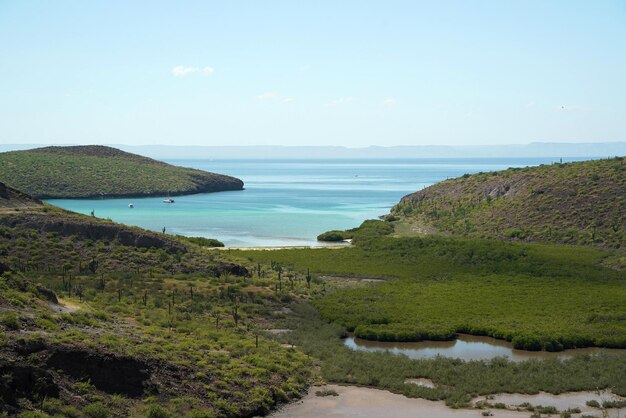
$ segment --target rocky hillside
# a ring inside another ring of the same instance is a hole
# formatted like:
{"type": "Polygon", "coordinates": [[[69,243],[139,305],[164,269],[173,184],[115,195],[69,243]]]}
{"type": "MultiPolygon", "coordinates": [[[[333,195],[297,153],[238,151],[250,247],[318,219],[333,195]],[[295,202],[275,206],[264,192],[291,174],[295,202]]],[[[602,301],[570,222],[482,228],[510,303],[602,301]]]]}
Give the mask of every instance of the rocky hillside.
{"type": "Polygon", "coordinates": [[[92,216],[88,216],[67,211],[52,205],[45,205],[35,198],[0,183],[0,262],[16,271],[26,272],[61,271],[71,267],[81,271],[94,271],[98,269],[123,273],[160,270],[172,273],[200,272],[219,276],[223,274],[249,275],[248,271],[239,265],[211,260],[199,248],[220,245],[219,241],[203,238],[191,238],[157,233],[137,227],[128,226],[92,216]]]}
{"type": "Polygon", "coordinates": [[[618,248],[626,247],[626,160],[623,156],[610,159],[522,168],[512,168],[504,171],[474,174],[444,181],[404,197],[392,210],[392,216],[398,217],[412,225],[415,230],[436,231],[464,236],[535,241],[546,241],[572,244],[595,245],[618,248]]]}
{"type": "Polygon", "coordinates": [[[34,207],[38,207],[42,206],[42,202],[35,198],[19,191],[15,189],[8,187],[3,183],[0,182],[0,209],[30,208],[34,207]]]}
{"type": "MultiPolygon", "coordinates": [[[[0,377],[0,416],[41,417],[53,416],[86,417],[246,417],[265,415],[279,404],[300,397],[310,382],[313,364],[303,353],[275,342],[258,329],[258,324],[268,324],[284,304],[278,296],[278,281],[266,271],[258,270],[256,280],[245,265],[227,260],[201,247],[206,241],[160,234],[66,211],[53,206],[41,205],[0,210],[0,377]]],[[[5,194],[19,202],[37,201],[13,189],[5,188],[5,194]]]]}
{"type": "MultiPolygon", "coordinates": [[[[168,259],[155,257],[151,268],[128,273],[103,267],[83,269],[70,261],[61,269],[51,267],[36,270],[0,263],[0,416],[45,417],[248,417],[265,415],[279,403],[299,397],[309,382],[312,365],[304,354],[283,346],[249,330],[250,325],[263,320],[280,307],[272,297],[272,291],[246,285],[246,279],[230,275],[227,282],[205,272],[172,276],[167,270],[168,259]]],[[[70,246],[70,251],[80,252],[86,245],[106,250],[100,252],[104,258],[125,257],[124,253],[142,253],[129,245],[123,253],[110,253],[99,244],[76,237],[70,241],[57,240],[29,250],[47,252],[49,246],[70,246]]]]}
{"type": "Polygon", "coordinates": [[[74,198],[178,195],[243,189],[243,182],[236,178],[189,168],[180,167],[105,146],[71,146],[67,147],[48,147],[29,150],[0,153],[0,180],[7,185],[23,191],[39,198],[74,198]]]}

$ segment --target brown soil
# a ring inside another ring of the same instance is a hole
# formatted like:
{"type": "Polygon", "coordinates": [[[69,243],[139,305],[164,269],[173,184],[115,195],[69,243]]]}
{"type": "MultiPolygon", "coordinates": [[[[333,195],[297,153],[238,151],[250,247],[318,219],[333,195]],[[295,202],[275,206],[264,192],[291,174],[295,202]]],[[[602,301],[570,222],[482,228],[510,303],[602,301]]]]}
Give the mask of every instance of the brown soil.
{"type": "MultiPolygon", "coordinates": [[[[361,387],[347,386],[328,385],[321,387],[313,387],[301,401],[288,405],[270,416],[276,418],[306,418],[329,417],[335,418],[344,417],[375,418],[383,417],[390,418],[420,417],[429,418],[467,417],[476,418],[481,417],[484,410],[472,409],[452,409],[447,407],[443,401],[433,401],[409,398],[386,391],[361,387]],[[316,396],[314,392],[326,389],[337,391],[338,396],[316,396]]],[[[499,418],[528,418],[529,412],[523,412],[500,410],[492,410],[493,416],[499,418]]]]}

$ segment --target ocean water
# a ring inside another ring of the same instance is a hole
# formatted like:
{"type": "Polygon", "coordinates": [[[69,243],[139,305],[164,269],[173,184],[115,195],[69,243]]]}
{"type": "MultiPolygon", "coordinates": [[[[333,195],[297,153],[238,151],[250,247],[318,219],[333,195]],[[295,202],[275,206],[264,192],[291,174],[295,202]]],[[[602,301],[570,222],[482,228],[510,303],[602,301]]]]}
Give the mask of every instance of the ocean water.
{"type": "Polygon", "coordinates": [[[157,231],[165,227],[167,233],[215,238],[232,247],[322,245],[315,240],[317,235],[330,229],[345,229],[358,226],[362,221],[383,215],[406,194],[416,191],[442,180],[464,174],[551,163],[557,159],[543,158],[492,159],[423,159],[399,160],[168,160],[169,163],[231,175],[245,181],[245,190],[174,197],[175,204],[162,203],[164,197],[150,198],[99,199],[80,200],[54,199],[48,203],[88,215],[93,209],[96,216],[157,231]],[[127,206],[133,202],[133,210],[127,206]]]}

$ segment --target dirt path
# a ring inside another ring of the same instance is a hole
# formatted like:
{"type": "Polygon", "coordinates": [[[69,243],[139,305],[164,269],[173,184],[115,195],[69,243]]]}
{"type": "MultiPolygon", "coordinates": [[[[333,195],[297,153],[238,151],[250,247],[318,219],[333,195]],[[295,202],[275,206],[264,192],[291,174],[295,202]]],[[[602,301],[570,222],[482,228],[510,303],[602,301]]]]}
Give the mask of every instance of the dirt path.
{"type": "Polygon", "coordinates": [[[83,308],[83,307],[71,301],[62,299],[58,299],[59,304],[50,303],[49,305],[53,312],[58,313],[70,313],[75,312],[83,308]]]}

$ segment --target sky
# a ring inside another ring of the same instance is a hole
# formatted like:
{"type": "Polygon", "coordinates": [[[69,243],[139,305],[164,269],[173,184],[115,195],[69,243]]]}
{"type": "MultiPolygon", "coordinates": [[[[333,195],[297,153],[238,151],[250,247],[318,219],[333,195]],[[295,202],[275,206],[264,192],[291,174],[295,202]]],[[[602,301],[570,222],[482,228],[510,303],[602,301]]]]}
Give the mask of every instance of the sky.
{"type": "Polygon", "coordinates": [[[257,145],[340,145],[352,147],[375,145],[482,145],[538,142],[605,142],[626,140],[626,0],[454,1],[296,1],[252,0],[248,1],[0,0],[0,144],[257,145]]]}

